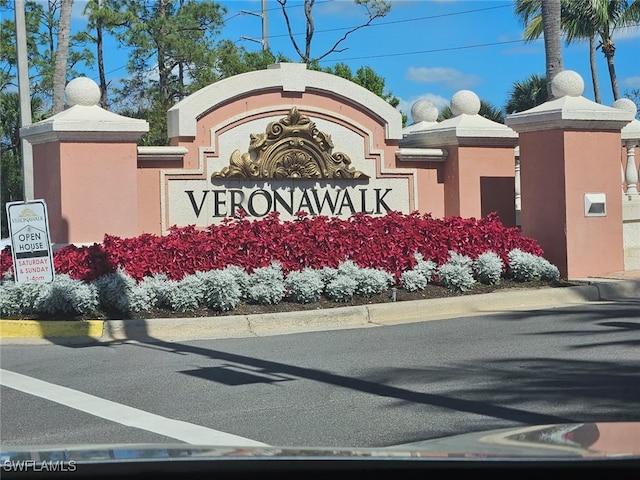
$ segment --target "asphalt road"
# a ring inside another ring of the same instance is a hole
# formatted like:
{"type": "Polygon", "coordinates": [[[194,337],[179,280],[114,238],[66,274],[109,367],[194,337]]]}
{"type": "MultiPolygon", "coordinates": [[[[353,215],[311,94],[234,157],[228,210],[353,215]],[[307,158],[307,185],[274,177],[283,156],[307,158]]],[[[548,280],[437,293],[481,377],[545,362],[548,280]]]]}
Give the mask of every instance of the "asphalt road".
{"type": "Polygon", "coordinates": [[[640,301],[631,300],[615,302],[596,302],[572,307],[388,326],[247,338],[173,342],[116,342],[86,346],[44,345],[6,345],[0,349],[0,439],[3,446],[128,443],[171,443],[338,447],[380,447],[487,429],[550,423],[606,421],[640,421],[640,301]]]}

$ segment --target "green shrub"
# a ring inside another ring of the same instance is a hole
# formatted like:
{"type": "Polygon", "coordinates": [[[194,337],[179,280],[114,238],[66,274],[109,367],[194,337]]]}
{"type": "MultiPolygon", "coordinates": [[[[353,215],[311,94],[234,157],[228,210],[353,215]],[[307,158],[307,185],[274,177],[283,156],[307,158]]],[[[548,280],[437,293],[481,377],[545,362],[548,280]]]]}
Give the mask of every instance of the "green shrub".
{"type": "Polygon", "coordinates": [[[148,277],[144,277],[138,284],[138,288],[141,289],[148,300],[150,307],[159,306],[168,306],[166,295],[166,285],[169,280],[166,274],[160,273],[148,277]]]}
{"type": "Polygon", "coordinates": [[[266,267],[256,268],[250,276],[249,285],[247,293],[247,298],[249,302],[260,304],[277,304],[281,302],[285,295],[284,276],[281,265],[275,262],[266,267]]]}
{"type": "Polygon", "coordinates": [[[438,274],[441,284],[452,291],[464,292],[472,289],[475,283],[472,267],[473,262],[471,258],[467,256],[458,254],[450,250],[450,257],[449,261],[438,269],[438,274]]]}
{"type": "Polygon", "coordinates": [[[489,251],[478,256],[473,263],[473,269],[476,279],[481,283],[490,285],[499,283],[503,271],[504,265],[502,259],[495,252],[489,251]]]}
{"type": "Polygon", "coordinates": [[[97,289],[100,304],[103,309],[110,311],[114,311],[123,313],[136,312],[149,309],[153,303],[148,288],[139,286],[135,279],[126,273],[121,267],[116,272],[99,277],[94,283],[97,289]]]}
{"type": "Polygon", "coordinates": [[[325,294],[330,300],[343,303],[352,300],[357,287],[357,281],[354,279],[346,275],[338,275],[336,278],[328,283],[325,288],[325,294]]]}
{"type": "Polygon", "coordinates": [[[414,266],[413,270],[424,277],[427,282],[432,282],[434,274],[436,274],[438,268],[437,263],[431,260],[425,260],[422,254],[418,252],[414,253],[414,257],[416,261],[416,265],[414,266]]]}
{"type": "Polygon", "coordinates": [[[393,276],[386,272],[385,271],[371,268],[359,268],[355,274],[355,278],[357,285],[354,294],[366,297],[370,297],[387,291],[394,281],[393,276]]]}
{"type": "Polygon", "coordinates": [[[560,273],[558,268],[547,260],[541,257],[542,262],[540,276],[541,274],[541,280],[548,281],[556,281],[560,279],[560,273]]]}
{"type": "Polygon", "coordinates": [[[222,269],[232,274],[236,282],[240,289],[240,294],[241,298],[246,298],[249,287],[251,282],[249,273],[242,267],[234,265],[230,265],[222,269]]]}
{"type": "Polygon", "coordinates": [[[57,274],[52,282],[42,284],[39,295],[35,303],[34,308],[37,313],[53,315],[65,314],[68,315],[78,315],[89,314],[95,312],[99,304],[97,288],[94,284],[89,284],[79,280],[75,280],[64,274],[57,274]]]}
{"type": "Polygon", "coordinates": [[[318,270],[321,276],[322,280],[325,285],[329,284],[330,282],[334,280],[338,277],[339,273],[338,269],[336,268],[326,266],[318,270]]]}
{"type": "Polygon", "coordinates": [[[28,315],[36,313],[34,307],[42,288],[42,283],[18,283],[8,280],[3,282],[0,288],[0,316],[28,315]]]}
{"type": "Polygon", "coordinates": [[[323,292],[325,286],[321,272],[310,268],[306,268],[301,271],[291,271],[287,276],[285,280],[285,288],[287,292],[287,298],[298,303],[310,303],[317,302],[320,298],[323,292]]]}
{"type": "Polygon", "coordinates": [[[339,263],[338,268],[337,266],[337,271],[339,275],[345,275],[355,279],[361,269],[361,267],[353,261],[348,259],[339,263]]]}
{"type": "Polygon", "coordinates": [[[449,258],[447,263],[451,265],[458,265],[472,269],[473,264],[473,260],[469,256],[460,254],[450,249],[449,254],[449,258]]]}
{"type": "Polygon", "coordinates": [[[406,271],[401,274],[401,284],[404,289],[409,292],[413,292],[417,291],[422,290],[428,285],[427,279],[424,274],[414,269],[406,271]]]}
{"type": "Polygon", "coordinates": [[[518,249],[513,249],[508,253],[509,263],[509,273],[516,281],[554,280],[558,280],[560,277],[559,271],[556,266],[552,264],[547,260],[542,257],[534,255],[530,253],[524,252],[518,249]]]}
{"type": "Polygon", "coordinates": [[[169,307],[175,311],[184,312],[188,312],[196,310],[205,303],[205,288],[202,279],[196,274],[184,276],[180,281],[170,281],[166,282],[166,288],[163,289],[163,294],[169,307]]]}
{"type": "Polygon", "coordinates": [[[204,302],[209,308],[220,311],[226,311],[234,309],[241,299],[241,289],[233,272],[228,270],[214,270],[206,272],[197,272],[196,274],[202,282],[203,290],[204,302]]]}

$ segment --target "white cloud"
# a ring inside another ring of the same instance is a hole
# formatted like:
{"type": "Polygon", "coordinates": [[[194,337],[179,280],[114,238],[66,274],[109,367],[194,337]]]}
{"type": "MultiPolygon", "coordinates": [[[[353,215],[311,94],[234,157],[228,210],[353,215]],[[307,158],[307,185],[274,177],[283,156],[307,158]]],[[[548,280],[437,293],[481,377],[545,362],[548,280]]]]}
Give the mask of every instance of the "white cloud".
{"type": "Polygon", "coordinates": [[[479,83],[481,79],[479,76],[466,74],[456,69],[445,67],[434,67],[430,68],[424,67],[411,67],[407,70],[406,79],[422,83],[435,83],[440,84],[451,89],[465,89],[470,88],[479,83]]]}
{"type": "Polygon", "coordinates": [[[451,101],[439,95],[427,93],[416,97],[412,97],[408,99],[400,99],[400,102],[397,108],[411,119],[411,109],[414,103],[420,100],[429,100],[435,104],[439,111],[441,111],[443,107],[448,105],[451,101]]]}
{"type": "Polygon", "coordinates": [[[623,87],[632,88],[640,88],[640,76],[634,76],[630,77],[627,77],[621,80],[620,83],[623,87]]]}
{"type": "Polygon", "coordinates": [[[640,27],[636,26],[630,26],[628,27],[624,27],[616,30],[613,35],[614,41],[633,39],[640,38],[640,27]]]}

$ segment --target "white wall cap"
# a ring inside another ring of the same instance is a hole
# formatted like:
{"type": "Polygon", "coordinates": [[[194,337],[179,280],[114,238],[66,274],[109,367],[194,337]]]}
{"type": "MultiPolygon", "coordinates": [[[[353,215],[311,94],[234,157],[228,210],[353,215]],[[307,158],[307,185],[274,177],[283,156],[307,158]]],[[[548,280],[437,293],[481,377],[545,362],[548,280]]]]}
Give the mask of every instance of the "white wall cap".
{"type": "Polygon", "coordinates": [[[96,105],[88,106],[77,104],[45,120],[20,128],[20,135],[33,144],[46,143],[59,140],[108,141],[120,140],[127,141],[136,141],[149,130],[149,124],[145,120],[126,117],[107,111],[96,105]]]}
{"type": "Polygon", "coordinates": [[[306,63],[279,63],[275,64],[267,65],[267,70],[279,70],[280,77],[283,91],[288,92],[304,92],[306,87],[305,76],[307,69],[306,63]]]}
{"type": "Polygon", "coordinates": [[[396,158],[401,161],[422,162],[442,162],[446,161],[448,154],[448,149],[438,149],[434,148],[430,149],[416,148],[401,148],[396,151],[396,158]]]}
{"type": "Polygon", "coordinates": [[[621,131],[623,141],[629,141],[634,140],[636,141],[636,145],[640,144],[640,120],[634,119],[624,127],[621,131]]]}
{"type": "Polygon", "coordinates": [[[400,141],[400,146],[427,147],[450,145],[516,145],[518,141],[518,134],[510,128],[500,123],[494,122],[479,115],[469,115],[464,113],[443,121],[423,132],[416,132],[406,136],[400,141]]]}
{"type": "Polygon", "coordinates": [[[197,120],[208,111],[214,109],[219,105],[231,101],[235,98],[266,90],[277,90],[297,92],[306,92],[319,91],[340,97],[343,101],[365,108],[385,124],[385,134],[388,139],[402,139],[402,114],[384,100],[360,85],[332,74],[307,69],[304,63],[278,63],[270,66],[266,69],[244,73],[218,81],[195,92],[168,110],[168,134],[169,138],[180,137],[195,137],[197,120]]]}
{"type": "MultiPolygon", "coordinates": [[[[640,121],[634,118],[631,122],[624,127],[621,132],[623,141],[635,140],[640,141],[640,121]]],[[[630,112],[635,117],[638,110],[636,104],[631,100],[627,98],[623,98],[615,101],[612,107],[630,112]]]]}
{"type": "Polygon", "coordinates": [[[179,146],[138,146],[137,148],[138,160],[149,160],[153,161],[160,160],[181,160],[188,152],[187,148],[179,146]]]}
{"type": "Polygon", "coordinates": [[[591,128],[616,130],[621,129],[633,119],[633,115],[625,110],[602,105],[580,96],[571,96],[568,95],[551,100],[526,111],[508,115],[504,123],[518,132],[523,132],[567,128],[578,128],[587,129],[591,128]]]}
{"type": "Polygon", "coordinates": [[[406,127],[402,129],[403,137],[411,134],[416,133],[427,130],[439,124],[435,121],[421,121],[416,123],[415,123],[406,127]]]}
{"type": "Polygon", "coordinates": [[[635,103],[631,99],[627,98],[622,98],[617,100],[616,100],[612,106],[619,109],[631,112],[634,118],[638,111],[638,108],[635,103]]]}

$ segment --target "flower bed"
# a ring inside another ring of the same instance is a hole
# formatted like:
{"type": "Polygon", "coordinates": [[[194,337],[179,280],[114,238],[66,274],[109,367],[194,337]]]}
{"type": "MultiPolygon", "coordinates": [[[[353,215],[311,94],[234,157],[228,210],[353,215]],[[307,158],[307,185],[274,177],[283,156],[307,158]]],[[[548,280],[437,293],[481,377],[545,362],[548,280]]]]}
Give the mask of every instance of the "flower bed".
{"type": "MultiPolygon", "coordinates": [[[[80,247],[69,245],[58,250],[54,257],[55,271],[79,280],[91,281],[121,268],[137,280],[162,272],[175,281],[198,271],[207,271],[233,265],[243,267],[249,272],[276,262],[280,263],[285,274],[305,268],[337,267],[340,262],[350,259],[362,267],[382,269],[392,274],[398,281],[402,272],[415,267],[414,252],[441,265],[447,261],[451,250],[474,259],[486,251],[494,251],[507,265],[509,252],[514,249],[540,256],[544,253],[534,240],[520,235],[519,229],[505,227],[494,213],[480,219],[453,217],[435,219],[427,214],[391,212],[384,216],[376,217],[358,214],[346,220],[322,216],[308,217],[301,212],[295,221],[280,222],[276,211],[261,220],[251,221],[240,218],[200,230],[192,226],[173,228],[167,236],[145,234],[132,238],[121,238],[105,234],[103,243],[80,247]]],[[[5,248],[0,257],[0,275],[5,275],[12,267],[10,250],[5,248]]]]}
{"type": "MultiPolygon", "coordinates": [[[[309,217],[301,212],[294,221],[281,221],[276,212],[256,222],[238,218],[200,230],[193,226],[174,228],[165,236],[145,234],[127,239],[106,235],[102,243],[84,247],[66,246],[57,251],[54,257],[56,280],[51,284],[16,284],[7,280],[0,289],[0,314],[11,315],[18,313],[76,314],[98,309],[121,312],[133,312],[160,306],[183,312],[192,311],[204,305],[214,310],[232,310],[240,302],[275,305],[284,300],[306,303],[325,297],[337,302],[346,302],[355,296],[374,296],[394,286],[414,292],[433,282],[463,293],[478,283],[496,283],[506,275],[521,281],[559,278],[557,269],[542,258],[542,250],[533,239],[523,237],[517,228],[506,228],[494,213],[480,219],[454,217],[435,219],[428,215],[391,212],[384,216],[376,217],[357,214],[347,220],[324,217],[309,217]]],[[[7,247],[0,255],[0,273],[6,280],[12,273],[11,252],[7,247]]]]}

